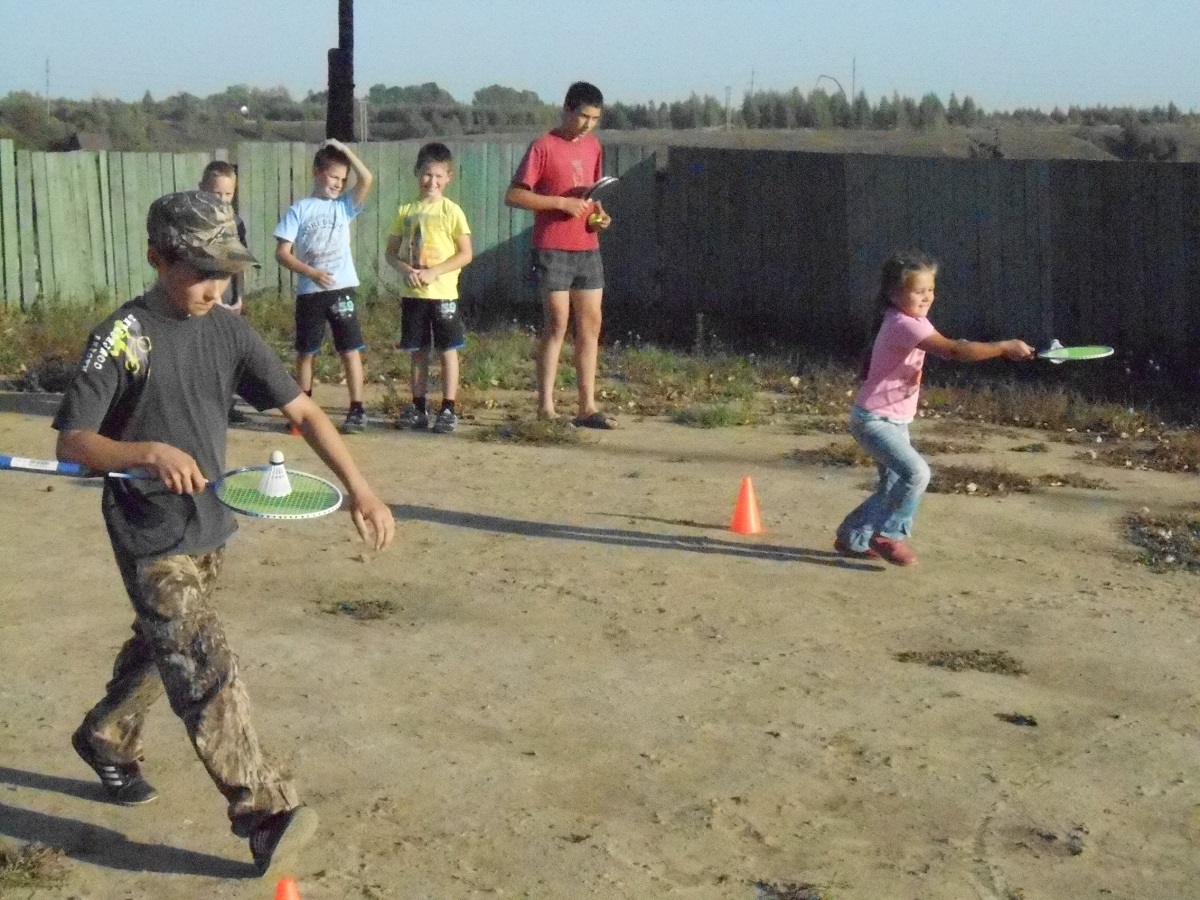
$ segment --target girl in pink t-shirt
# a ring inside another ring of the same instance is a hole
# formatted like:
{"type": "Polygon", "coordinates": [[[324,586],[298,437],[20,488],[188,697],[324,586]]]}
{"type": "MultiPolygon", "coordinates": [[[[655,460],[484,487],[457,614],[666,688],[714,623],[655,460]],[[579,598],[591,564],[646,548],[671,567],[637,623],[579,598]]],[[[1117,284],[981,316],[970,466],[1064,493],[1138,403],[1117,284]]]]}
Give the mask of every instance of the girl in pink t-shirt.
{"type": "Polygon", "coordinates": [[[878,303],[883,319],[873,345],[869,368],[850,415],[850,431],[859,444],[876,462],[880,478],[876,490],[844,519],[837,531],[835,550],[846,555],[865,558],[882,558],[896,565],[914,565],[918,559],[906,543],[917,508],[930,479],[930,467],[911,445],[908,427],[916,413],[926,351],[945,359],[973,362],[1000,357],[1015,361],[1032,358],[1035,350],[1021,340],[978,342],[949,339],[940,334],[926,316],[935,299],[936,262],[921,252],[892,255],[883,265],[878,303]]]}

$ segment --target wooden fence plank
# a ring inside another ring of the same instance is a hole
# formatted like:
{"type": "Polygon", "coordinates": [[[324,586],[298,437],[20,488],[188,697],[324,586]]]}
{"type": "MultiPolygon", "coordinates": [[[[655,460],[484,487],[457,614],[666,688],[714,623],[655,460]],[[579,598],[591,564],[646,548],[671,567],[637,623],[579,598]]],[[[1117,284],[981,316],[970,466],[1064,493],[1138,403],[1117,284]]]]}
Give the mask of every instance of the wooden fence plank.
{"type": "Polygon", "coordinates": [[[90,270],[87,272],[92,298],[103,296],[107,289],[107,274],[105,218],[101,212],[102,195],[100,174],[103,152],[91,151],[82,159],[81,174],[81,186],[85,193],[86,223],[89,250],[90,270]]]}
{"type": "Polygon", "coordinates": [[[110,223],[109,242],[111,257],[111,282],[114,300],[121,303],[132,296],[129,289],[128,236],[126,227],[124,190],[121,159],[123,154],[111,151],[107,156],[107,179],[109,218],[110,223]]]}
{"type": "Polygon", "coordinates": [[[33,194],[34,170],[33,154],[26,150],[17,150],[16,155],[17,197],[17,217],[20,240],[21,303],[23,309],[29,309],[37,300],[41,292],[39,277],[33,194]]]}
{"type": "Polygon", "coordinates": [[[405,169],[401,143],[396,142],[377,144],[379,170],[377,174],[374,201],[379,209],[377,242],[379,249],[376,265],[377,271],[377,286],[381,294],[391,294],[399,290],[400,284],[399,276],[388,266],[385,257],[391,226],[398,207],[416,194],[412,166],[405,169]]]}
{"type": "Polygon", "coordinates": [[[103,259],[103,277],[102,290],[110,300],[117,296],[116,283],[114,238],[115,230],[113,222],[112,201],[110,182],[110,155],[108,151],[102,151],[97,154],[97,173],[99,189],[99,212],[103,259]]]}
{"type": "Polygon", "coordinates": [[[44,302],[54,304],[57,300],[57,285],[55,277],[52,237],[52,228],[53,214],[48,185],[47,159],[51,154],[38,152],[32,156],[33,174],[33,206],[36,213],[35,222],[39,281],[39,297],[44,302]]]}
{"type": "Polygon", "coordinates": [[[21,308],[20,239],[18,229],[16,159],[14,143],[11,139],[0,139],[0,239],[2,243],[2,255],[0,259],[0,302],[7,306],[21,308]]]}

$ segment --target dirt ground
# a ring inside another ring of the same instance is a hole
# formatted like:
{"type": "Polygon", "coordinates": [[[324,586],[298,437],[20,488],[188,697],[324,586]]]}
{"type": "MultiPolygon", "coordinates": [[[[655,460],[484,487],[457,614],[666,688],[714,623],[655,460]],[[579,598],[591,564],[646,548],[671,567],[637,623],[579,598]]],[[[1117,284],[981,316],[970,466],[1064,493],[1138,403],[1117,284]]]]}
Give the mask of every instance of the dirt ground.
{"type": "MultiPolygon", "coordinates": [[[[1191,897],[1200,894],[1199,604],[1196,576],[1153,573],[1137,565],[1117,520],[1143,505],[1166,512],[1199,497],[1197,477],[1085,467],[1060,443],[1041,455],[1009,450],[1040,436],[992,437],[972,461],[1030,472],[1086,471],[1116,488],[995,497],[928,495],[913,540],[922,562],[911,571],[838,559],[830,551],[833,529],[870,481],[866,470],[799,467],[786,452],[829,443],[830,435],[796,436],[783,424],[709,431],[633,419],[576,447],[523,447],[474,442],[470,422],[452,436],[402,434],[381,426],[351,440],[361,463],[400,521],[396,545],[381,555],[363,549],[344,514],[295,525],[245,521],[230,546],[218,598],[255,705],[256,724],[270,753],[294,771],[305,798],[321,815],[319,838],[296,869],[304,900],[473,897],[1016,900],[1191,897]],[[905,651],[1007,651],[1027,675],[954,672],[895,659],[905,651]],[[748,539],[726,531],[741,476],[753,476],[768,533],[748,539]],[[327,610],[365,601],[391,601],[392,614],[369,622],[327,610]]],[[[99,899],[270,898],[275,887],[253,879],[247,847],[228,832],[222,804],[164,701],[152,715],[146,772],[162,796],[151,806],[127,809],[100,802],[98,783],[72,752],[67,738],[99,694],[131,619],[104,536],[95,484],[12,472],[0,476],[0,838],[63,847],[69,859],[64,885],[11,897],[99,899]]],[[[53,455],[52,398],[0,394],[0,450],[27,456],[53,455]]],[[[279,446],[296,468],[322,471],[309,449],[263,417],[230,433],[230,464],[252,464],[279,446]]]]}

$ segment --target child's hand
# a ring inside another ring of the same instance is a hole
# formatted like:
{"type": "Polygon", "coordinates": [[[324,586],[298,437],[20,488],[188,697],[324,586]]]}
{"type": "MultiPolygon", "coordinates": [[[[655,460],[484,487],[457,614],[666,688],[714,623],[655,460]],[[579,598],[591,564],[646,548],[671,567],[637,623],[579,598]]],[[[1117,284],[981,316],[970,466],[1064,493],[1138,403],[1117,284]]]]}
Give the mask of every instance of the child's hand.
{"type": "Polygon", "coordinates": [[[315,274],[311,276],[310,280],[323,290],[329,290],[333,288],[335,282],[334,273],[323,270],[316,270],[315,274]]]}
{"type": "Polygon", "coordinates": [[[345,144],[338,140],[333,138],[329,138],[321,144],[321,147],[330,147],[344,152],[348,149],[345,144]]]}
{"type": "Polygon", "coordinates": [[[1003,342],[1003,347],[1002,354],[1004,358],[1013,361],[1018,361],[1030,359],[1035,355],[1035,351],[1033,347],[1018,339],[1015,339],[1003,342]]]}
{"type": "Polygon", "coordinates": [[[359,495],[352,494],[349,498],[349,504],[352,520],[362,540],[371,544],[376,551],[386,549],[394,537],[395,526],[394,517],[390,508],[371,493],[359,495]]]}
{"type": "Polygon", "coordinates": [[[604,210],[602,205],[599,201],[595,201],[594,205],[594,209],[588,217],[587,224],[589,229],[593,231],[602,231],[606,229],[611,225],[612,219],[610,215],[604,210]]]}
{"type": "Polygon", "coordinates": [[[559,210],[565,214],[573,218],[587,215],[591,210],[593,206],[593,201],[584,199],[579,197],[559,197],[559,210]]]}
{"type": "Polygon", "coordinates": [[[139,467],[151,473],[175,494],[196,494],[202,492],[207,485],[207,481],[193,457],[184,451],[167,444],[156,443],[145,464],[139,467]]]}

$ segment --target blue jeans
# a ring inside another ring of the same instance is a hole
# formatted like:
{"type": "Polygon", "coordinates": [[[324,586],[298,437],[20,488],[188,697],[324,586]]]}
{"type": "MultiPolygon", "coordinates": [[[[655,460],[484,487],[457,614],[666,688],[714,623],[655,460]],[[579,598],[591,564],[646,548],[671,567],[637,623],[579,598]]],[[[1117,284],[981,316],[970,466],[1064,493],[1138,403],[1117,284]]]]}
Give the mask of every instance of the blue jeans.
{"type": "Polygon", "coordinates": [[[901,423],[869,412],[857,406],[851,412],[849,426],[851,433],[861,447],[877,464],[879,480],[876,490],[844,519],[837,531],[838,537],[856,551],[861,552],[866,550],[872,537],[876,535],[891,539],[905,539],[911,534],[913,519],[930,479],[930,467],[911,445],[907,423],[901,423]]]}

